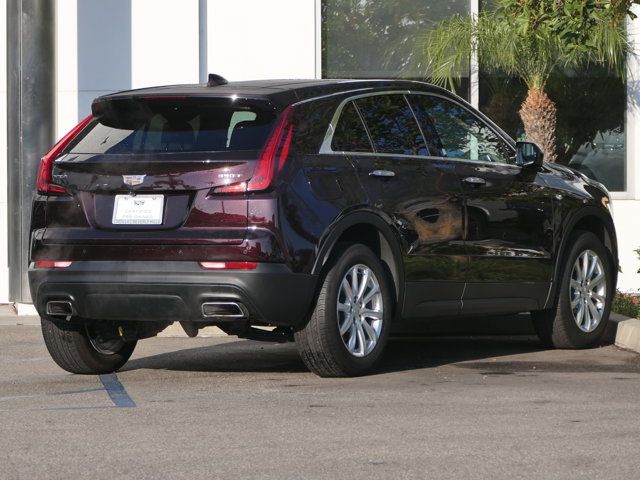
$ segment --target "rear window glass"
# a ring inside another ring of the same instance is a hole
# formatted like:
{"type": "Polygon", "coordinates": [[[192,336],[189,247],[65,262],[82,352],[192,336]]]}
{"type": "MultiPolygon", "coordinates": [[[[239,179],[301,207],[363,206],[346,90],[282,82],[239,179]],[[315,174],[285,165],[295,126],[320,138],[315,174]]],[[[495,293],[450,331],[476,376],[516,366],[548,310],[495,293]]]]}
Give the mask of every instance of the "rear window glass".
{"type": "Polygon", "coordinates": [[[70,147],[69,153],[84,154],[176,153],[184,152],[258,150],[263,147],[272,128],[275,116],[272,110],[249,105],[238,105],[230,100],[174,99],[128,99],[110,101],[98,106],[99,116],[83,134],[78,137],[70,147]]]}
{"type": "Polygon", "coordinates": [[[412,111],[403,95],[378,95],[355,100],[369,130],[377,152],[407,155],[428,155],[425,143],[412,111]]]}

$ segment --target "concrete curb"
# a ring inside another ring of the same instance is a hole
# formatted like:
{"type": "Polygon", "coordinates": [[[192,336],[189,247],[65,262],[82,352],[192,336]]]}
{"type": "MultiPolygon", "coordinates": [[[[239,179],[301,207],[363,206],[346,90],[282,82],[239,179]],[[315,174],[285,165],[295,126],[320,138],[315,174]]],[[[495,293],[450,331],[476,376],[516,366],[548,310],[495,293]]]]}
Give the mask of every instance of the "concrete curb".
{"type": "Polygon", "coordinates": [[[640,353],[640,320],[613,313],[611,316],[612,323],[616,324],[615,346],[638,353],[640,353]]]}

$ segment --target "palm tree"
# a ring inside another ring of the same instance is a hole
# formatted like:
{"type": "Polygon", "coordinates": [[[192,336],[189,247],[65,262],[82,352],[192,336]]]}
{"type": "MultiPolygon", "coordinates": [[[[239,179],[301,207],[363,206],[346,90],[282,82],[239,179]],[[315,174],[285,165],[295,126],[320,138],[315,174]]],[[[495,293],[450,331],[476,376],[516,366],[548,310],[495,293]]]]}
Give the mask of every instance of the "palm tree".
{"type": "MultiPolygon", "coordinates": [[[[556,105],[545,92],[550,77],[556,70],[570,68],[575,69],[590,65],[605,65],[619,75],[624,76],[626,55],[631,50],[626,34],[624,22],[627,15],[632,16],[626,5],[615,11],[605,5],[612,3],[605,0],[594,0],[588,8],[583,0],[498,0],[495,9],[482,11],[477,17],[456,15],[440,23],[422,39],[422,46],[433,83],[453,88],[454,81],[468,71],[470,58],[475,53],[480,67],[489,72],[502,72],[522,79],[527,88],[527,95],[519,111],[528,140],[539,145],[548,161],[556,161],[556,105]]],[[[628,0],[628,4],[636,2],[628,0]]]]}

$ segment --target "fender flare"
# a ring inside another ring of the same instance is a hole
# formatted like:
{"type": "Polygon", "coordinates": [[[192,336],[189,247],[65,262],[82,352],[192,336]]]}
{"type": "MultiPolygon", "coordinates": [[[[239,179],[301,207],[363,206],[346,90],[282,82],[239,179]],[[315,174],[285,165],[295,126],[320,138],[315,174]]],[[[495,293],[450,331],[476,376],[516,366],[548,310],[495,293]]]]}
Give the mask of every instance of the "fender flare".
{"type": "Polygon", "coordinates": [[[389,246],[395,265],[395,272],[392,266],[385,262],[391,271],[396,288],[397,308],[398,313],[401,309],[404,296],[404,264],[401,246],[402,242],[400,233],[392,227],[392,220],[383,213],[370,210],[357,210],[340,217],[330,225],[320,239],[319,246],[312,270],[312,274],[318,275],[332,254],[339,238],[350,228],[357,225],[366,225],[375,228],[389,246]]]}
{"type": "Polygon", "coordinates": [[[612,218],[600,209],[594,206],[585,206],[572,214],[566,223],[560,244],[556,252],[552,282],[550,286],[550,290],[545,303],[544,308],[550,308],[555,300],[557,288],[563,269],[562,263],[567,250],[569,238],[574,231],[577,224],[586,217],[596,217],[601,221],[610,244],[604,246],[611,252],[614,274],[614,278],[617,282],[618,266],[618,256],[617,241],[614,224],[612,218]]]}

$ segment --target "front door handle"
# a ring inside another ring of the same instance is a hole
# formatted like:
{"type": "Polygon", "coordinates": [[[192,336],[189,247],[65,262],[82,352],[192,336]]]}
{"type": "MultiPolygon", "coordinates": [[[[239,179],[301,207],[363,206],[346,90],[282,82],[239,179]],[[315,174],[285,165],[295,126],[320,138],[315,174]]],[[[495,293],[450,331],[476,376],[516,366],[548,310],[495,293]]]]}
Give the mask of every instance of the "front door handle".
{"type": "Polygon", "coordinates": [[[395,177],[395,172],[388,170],[374,170],[369,173],[370,176],[379,177],[383,177],[387,178],[391,177],[395,177]]]}
{"type": "Polygon", "coordinates": [[[470,176],[472,177],[467,177],[463,179],[463,182],[470,185],[477,186],[481,186],[486,185],[486,180],[482,178],[478,177],[476,177],[470,176]]]}

